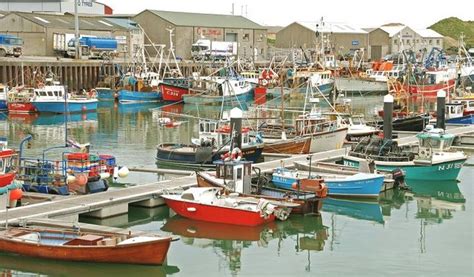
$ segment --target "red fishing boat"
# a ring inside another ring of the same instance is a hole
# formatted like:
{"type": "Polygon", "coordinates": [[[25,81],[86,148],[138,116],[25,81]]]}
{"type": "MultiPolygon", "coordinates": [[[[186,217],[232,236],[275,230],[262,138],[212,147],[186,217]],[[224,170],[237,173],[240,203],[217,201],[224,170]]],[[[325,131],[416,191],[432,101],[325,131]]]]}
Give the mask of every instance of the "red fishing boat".
{"type": "Polygon", "coordinates": [[[274,221],[277,216],[283,219],[287,218],[288,212],[271,203],[267,200],[250,197],[240,197],[236,194],[225,195],[221,193],[223,189],[214,187],[199,187],[197,188],[190,188],[180,194],[170,194],[162,195],[167,205],[178,214],[184,217],[192,219],[210,222],[221,223],[245,226],[256,226],[274,221]]]}
{"type": "Polygon", "coordinates": [[[31,100],[34,94],[34,88],[18,87],[12,89],[8,94],[8,110],[10,114],[23,114],[36,113],[37,111],[35,107],[31,102],[31,100]]]}
{"type": "Polygon", "coordinates": [[[165,261],[171,241],[171,237],[143,236],[135,236],[118,233],[103,233],[81,232],[69,231],[61,229],[27,228],[10,228],[0,232],[0,251],[8,252],[33,257],[67,261],[95,262],[160,265],[165,261]]]}
{"type": "Polygon", "coordinates": [[[164,101],[177,102],[181,101],[183,100],[182,96],[189,93],[190,84],[190,80],[188,78],[184,78],[180,77],[181,78],[165,78],[161,84],[160,82],[160,88],[162,95],[164,101]]]}
{"type": "Polygon", "coordinates": [[[404,85],[405,91],[409,92],[410,95],[415,96],[431,97],[436,98],[438,90],[446,90],[448,97],[455,89],[455,77],[450,71],[446,70],[431,70],[433,71],[428,71],[422,76],[417,76],[416,80],[412,80],[407,84],[404,85]]]}
{"type": "Polygon", "coordinates": [[[20,188],[10,189],[6,187],[12,184],[16,176],[16,171],[14,170],[17,166],[18,161],[17,159],[18,155],[17,152],[11,149],[7,148],[8,144],[6,138],[0,138],[0,162],[2,166],[0,168],[0,189],[5,188],[10,190],[10,207],[16,207],[16,200],[19,200],[22,196],[22,191],[20,188]]]}

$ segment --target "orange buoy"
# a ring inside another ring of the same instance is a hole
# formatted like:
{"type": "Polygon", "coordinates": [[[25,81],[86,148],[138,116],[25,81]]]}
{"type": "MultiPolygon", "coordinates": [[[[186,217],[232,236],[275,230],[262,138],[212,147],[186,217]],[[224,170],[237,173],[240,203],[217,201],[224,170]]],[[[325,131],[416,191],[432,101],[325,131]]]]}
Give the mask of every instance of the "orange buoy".
{"type": "Polygon", "coordinates": [[[79,186],[85,186],[87,184],[88,180],[88,178],[86,174],[77,174],[76,177],[76,181],[75,183],[79,186]]]}
{"type": "Polygon", "coordinates": [[[298,184],[299,183],[295,182],[291,185],[292,189],[297,190],[298,188],[298,184]]]}
{"type": "Polygon", "coordinates": [[[10,193],[10,201],[17,200],[21,199],[23,195],[23,194],[22,190],[18,188],[18,189],[11,190],[10,193]]]}

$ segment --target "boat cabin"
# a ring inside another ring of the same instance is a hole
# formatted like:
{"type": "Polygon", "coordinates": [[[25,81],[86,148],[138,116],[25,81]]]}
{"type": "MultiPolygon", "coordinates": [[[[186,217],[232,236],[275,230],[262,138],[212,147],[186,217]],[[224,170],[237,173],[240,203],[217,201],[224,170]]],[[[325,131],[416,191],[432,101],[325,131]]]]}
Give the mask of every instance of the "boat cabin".
{"type": "MultiPolygon", "coordinates": [[[[6,138],[2,137],[0,137],[0,176],[4,176],[6,174],[12,173],[14,170],[17,164],[17,153],[13,150],[8,148],[8,143],[6,138]]],[[[0,186],[8,185],[10,183],[6,183],[4,184],[0,183],[0,186]]],[[[4,178],[0,178],[1,182],[2,180],[4,182],[4,178]]],[[[8,180],[5,180],[9,182],[9,177],[8,180]]]]}
{"type": "Polygon", "coordinates": [[[464,107],[463,112],[464,115],[473,114],[474,114],[474,98],[470,99],[459,99],[454,101],[454,103],[459,103],[463,104],[464,107]]]}
{"type": "Polygon", "coordinates": [[[430,124],[424,132],[417,135],[419,143],[419,149],[418,154],[420,158],[424,158],[431,159],[431,155],[435,152],[442,152],[450,149],[455,138],[454,134],[445,133],[444,129],[433,128],[430,124]]]}
{"type": "Polygon", "coordinates": [[[53,85],[49,86],[44,86],[40,88],[38,88],[34,90],[34,97],[37,101],[37,99],[46,100],[55,100],[64,99],[65,90],[64,86],[56,85],[53,85]]]}
{"type": "Polygon", "coordinates": [[[0,101],[5,101],[7,99],[8,87],[8,86],[1,84],[0,85],[0,101]]]}
{"type": "MultiPolygon", "coordinates": [[[[201,120],[199,122],[199,144],[203,146],[209,146],[220,147],[229,143],[231,139],[232,135],[230,125],[225,121],[201,120]]],[[[241,132],[242,136],[241,146],[248,145],[252,143],[250,135],[250,128],[244,127],[241,132]]]]}
{"type": "Polygon", "coordinates": [[[229,181],[225,185],[232,190],[238,193],[243,193],[247,194],[250,193],[251,185],[252,163],[251,161],[233,160],[227,161],[223,160],[219,160],[214,162],[216,166],[216,177],[225,181],[229,181]]]}
{"type": "Polygon", "coordinates": [[[450,119],[462,117],[464,114],[464,105],[461,103],[446,103],[445,105],[446,109],[445,111],[446,119],[450,119]]]}

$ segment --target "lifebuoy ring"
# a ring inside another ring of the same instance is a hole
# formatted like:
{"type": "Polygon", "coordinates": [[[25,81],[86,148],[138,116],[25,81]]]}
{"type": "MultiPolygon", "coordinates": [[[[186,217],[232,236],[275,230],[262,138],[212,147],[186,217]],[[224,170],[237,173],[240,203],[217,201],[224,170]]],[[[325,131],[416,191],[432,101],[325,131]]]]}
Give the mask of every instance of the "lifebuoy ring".
{"type": "Polygon", "coordinates": [[[231,159],[231,155],[230,152],[226,152],[225,154],[221,155],[221,159],[225,161],[229,161],[231,159]]]}
{"type": "Polygon", "coordinates": [[[232,152],[231,156],[232,160],[239,161],[241,160],[242,156],[242,151],[237,147],[233,149],[232,152]]]}
{"type": "Polygon", "coordinates": [[[322,182],[319,184],[319,188],[315,191],[317,196],[321,198],[323,198],[327,196],[327,192],[328,190],[326,185],[324,185],[326,184],[322,182]]]}
{"type": "Polygon", "coordinates": [[[263,80],[261,82],[263,86],[266,86],[268,83],[269,82],[265,79],[261,79],[263,80]]]}

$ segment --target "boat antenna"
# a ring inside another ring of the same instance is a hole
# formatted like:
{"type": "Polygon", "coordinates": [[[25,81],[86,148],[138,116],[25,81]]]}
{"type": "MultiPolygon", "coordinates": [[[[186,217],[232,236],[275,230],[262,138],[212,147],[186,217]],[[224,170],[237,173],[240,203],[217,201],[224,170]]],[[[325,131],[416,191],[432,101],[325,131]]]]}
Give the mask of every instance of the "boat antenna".
{"type": "Polygon", "coordinates": [[[65,130],[65,147],[69,146],[68,145],[67,141],[68,139],[68,122],[67,118],[68,114],[67,105],[67,99],[68,87],[66,86],[64,86],[64,112],[65,130]]]}

